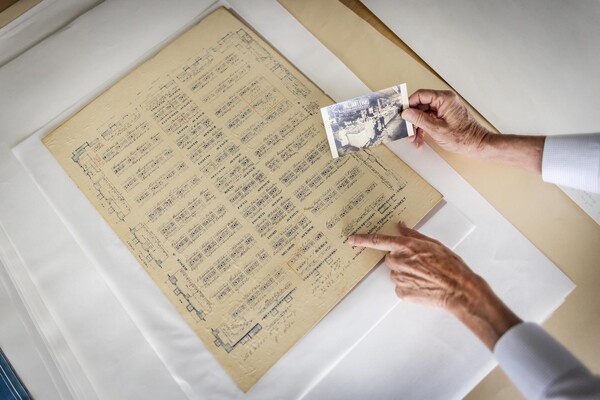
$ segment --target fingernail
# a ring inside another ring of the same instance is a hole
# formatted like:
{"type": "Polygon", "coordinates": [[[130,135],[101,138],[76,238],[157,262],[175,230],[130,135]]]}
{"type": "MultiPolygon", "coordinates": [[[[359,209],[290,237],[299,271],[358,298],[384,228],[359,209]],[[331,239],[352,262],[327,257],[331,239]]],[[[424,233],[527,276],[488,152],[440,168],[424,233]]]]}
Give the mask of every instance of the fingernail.
{"type": "Polygon", "coordinates": [[[348,237],[347,242],[348,244],[353,245],[354,245],[354,238],[355,237],[352,236],[348,237]]]}

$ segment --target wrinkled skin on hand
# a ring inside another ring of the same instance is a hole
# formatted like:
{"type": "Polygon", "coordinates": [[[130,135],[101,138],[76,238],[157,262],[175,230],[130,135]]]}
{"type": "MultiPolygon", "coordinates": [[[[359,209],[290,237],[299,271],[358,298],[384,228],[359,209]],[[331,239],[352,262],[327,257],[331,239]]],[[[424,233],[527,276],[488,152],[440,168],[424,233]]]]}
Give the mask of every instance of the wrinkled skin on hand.
{"type": "Polygon", "coordinates": [[[416,231],[399,224],[398,229],[400,236],[388,236],[375,234],[369,235],[355,235],[349,238],[349,242],[354,245],[389,251],[384,260],[391,271],[391,279],[396,285],[396,293],[400,298],[413,302],[435,307],[449,309],[466,306],[469,300],[468,292],[479,286],[487,288],[487,284],[467,266],[460,257],[439,242],[416,231]]]}
{"type": "Polygon", "coordinates": [[[402,118],[414,125],[416,129],[415,135],[407,139],[413,141],[418,147],[422,146],[426,134],[430,135],[442,148],[451,152],[466,154],[470,152],[480,150],[490,133],[473,118],[457,94],[451,91],[437,91],[420,89],[408,98],[410,107],[402,112],[402,118]]]}
{"type": "Polygon", "coordinates": [[[495,294],[485,280],[471,270],[460,257],[439,242],[399,223],[398,228],[399,237],[375,234],[365,235],[353,235],[348,238],[348,243],[354,246],[367,247],[388,252],[384,259],[391,270],[391,277],[396,286],[396,294],[402,299],[428,306],[442,308],[450,312],[471,330],[489,349],[493,349],[499,338],[509,329],[521,321],[495,294]]]}

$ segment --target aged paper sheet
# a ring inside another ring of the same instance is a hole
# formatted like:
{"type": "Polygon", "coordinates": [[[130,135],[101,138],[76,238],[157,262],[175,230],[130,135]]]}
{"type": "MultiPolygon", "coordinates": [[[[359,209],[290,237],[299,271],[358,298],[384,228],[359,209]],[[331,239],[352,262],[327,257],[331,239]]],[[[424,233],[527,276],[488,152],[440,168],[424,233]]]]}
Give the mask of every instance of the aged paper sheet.
{"type": "Polygon", "coordinates": [[[440,194],[383,146],[332,160],[318,109],[333,102],[266,43],[226,10],[220,8],[146,62],[45,138],[43,142],[242,390],[247,391],[270,367],[348,293],[381,258],[380,252],[349,248],[344,241],[353,232],[393,232],[397,220],[413,226],[442,198],[440,194]]]}

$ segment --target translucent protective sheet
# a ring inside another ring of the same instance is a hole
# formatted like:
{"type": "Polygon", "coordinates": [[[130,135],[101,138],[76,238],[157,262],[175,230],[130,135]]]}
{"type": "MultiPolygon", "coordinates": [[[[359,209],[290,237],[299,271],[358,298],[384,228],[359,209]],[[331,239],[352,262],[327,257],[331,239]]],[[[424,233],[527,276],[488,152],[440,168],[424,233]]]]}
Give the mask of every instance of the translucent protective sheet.
{"type": "MultiPolygon", "coordinates": [[[[4,64],[25,51],[29,48],[42,40],[50,34],[85,12],[103,0],[81,0],[77,1],[63,0],[43,0],[1,28],[0,29],[0,65],[4,64]]],[[[20,6],[20,10],[27,7],[20,6]]]]}
{"type": "MultiPolygon", "coordinates": [[[[66,383],[59,373],[46,342],[46,337],[37,329],[38,323],[34,323],[31,317],[33,305],[24,303],[22,297],[13,283],[18,277],[8,275],[10,271],[0,262],[0,316],[2,316],[2,324],[0,324],[0,343],[16,371],[27,371],[26,379],[21,379],[30,392],[43,393],[45,398],[51,400],[65,398],[71,398],[69,389],[66,387],[66,383]]],[[[7,241],[4,231],[0,229],[0,235],[4,235],[4,241],[7,241]]],[[[9,258],[8,254],[3,254],[0,259],[5,259],[9,258]]]]}
{"type": "Polygon", "coordinates": [[[1,158],[0,186],[3,195],[0,199],[0,221],[9,238],[1,243],[4,254],[14,251],[17,255],[3,259],[4,265],[18,278],[12,281],[18,285],[24,297],[24,301],[37,311],[32,317],[46,338],[50,353],[54,355],[59,373],[66,382],[73,398],[106,398],[135,397],[139,390],[130,381],[144,382],[145,389],[159,397],[179,398],[175,394],[182,391],[168,374],[163,373],[164,367],[127,314],[123,312],[122,306],[52,208],[12,154],[4,151],[1,158]],[[111,351],[107,351],[100,343],[110,343],[111,351]],[[146,382],[146,375],[154,375],[152,380],[146,382]],[[127,374],[122,373],[123,368],[127,369],[127,374]],[[111,381],[109,386],[103,381],[111,381]]]}
{"type": "MultiPolygon", "coordinates": [[[[12,150],[15,156],[5,151],[0,168],[0,222],[11,239],[0,242],[0,246],[17,250],[30,277],[68,347],[53,346],[61,365],[81,373],[63,372],[64,379],[74,382],[87,382],[100,398],[239,398],[244,397],[135,260],[42,145],[40,138],[134,65],[198,17],[203,8],[197,2],[179,2],[177,10],[157,2],[130,2],[126,5],[111,1],[89,12],[71,26],[69,32],[62,32],[0,70],[0,79],[16,97],[16,103],[31,110],[50,105],[32,119],[22,110],[6,109],[0,126],[21,132],[12,137],[23,137],[36,130],[35,134],[12,150]],[[20,91],[27,80],[41,79],[43,70],[30,62],[44,58],[63,68],[41,87],[20,91]],[[86,53],[76,60],[61,60],[61,55],[76,50],[78,45],[86,53]],[[153,26],[152,38],[148,38],[143,26],[153,26]],[[70,73],[77,70],[90,71],[85,77],[70,73]],[[110,17],[110,32],[100,27],[110,17]],[[113,60],[104,60],[110,47],[113,60]],[[111,42],[111,37],[121,37],[118,43],[111,42]]],[[[334,398],[363,398],[364,391],[381,395],[381,390],[404,389],[391,374],[381,370],[384,365],[407,377],[406,384],[438,374],[457,382],[446,389],[442,380],[435,396],[453,397],[475,384],[493,365],[491,356],[460,325],[441,312],[426,312],[397,302],[385,265],[375,270],[314,329],[285,356],[245,397],[266,399],[307,397],[320,398],[323,392],[334,398]],[[407,351],[406,347],[422,349],[417,365],[398,362],[397,354],[407,351]],[[379,379],[367,382],[359,371],[366,364],[379,379]],[[336,391],[340,375],[350,379],[345,392],[336,391]],[[450,346],[457,351],[440,353],[435,351],[450,346]],[[371,353],[374,347],[384,354],[371,353]]],[[[447,202],[423,224],[420,231],[440,238],[451,247],[459,246],[461,255],[484,274],[505,300],[525,317],[540,321],[559,305],[574,285],[455,173],[431,150],[418,154],[401,142],[392,147],[406,162],[445,195],[447,202]]],[[[337,101],[369,91],[351,72],[274,1],[231,2],[234,10],[299,68],[337,101]]]]}

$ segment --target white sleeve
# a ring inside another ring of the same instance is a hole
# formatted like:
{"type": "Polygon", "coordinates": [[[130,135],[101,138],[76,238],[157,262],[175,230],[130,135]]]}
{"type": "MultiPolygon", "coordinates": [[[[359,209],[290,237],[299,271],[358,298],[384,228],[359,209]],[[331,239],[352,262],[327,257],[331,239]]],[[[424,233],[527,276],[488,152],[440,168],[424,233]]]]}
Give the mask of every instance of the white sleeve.
{"type": "Polygon", "coordinates": [[[494,354],[500,366],[515,385],[527,399],[600,399],[600,378],[591,374],[584,365],[559,343],[543,330],[539,325],[531,323],[522,323],[513,327],[502,336],[494,348],[494,354]]]}
{"type": "Polygon", "coordinates": [[[544,181],[595,193],[600,193],[600,134],[592,134],[588,135],[547,136],[545,140],[542,161],[542,176],[544,181]]]}

